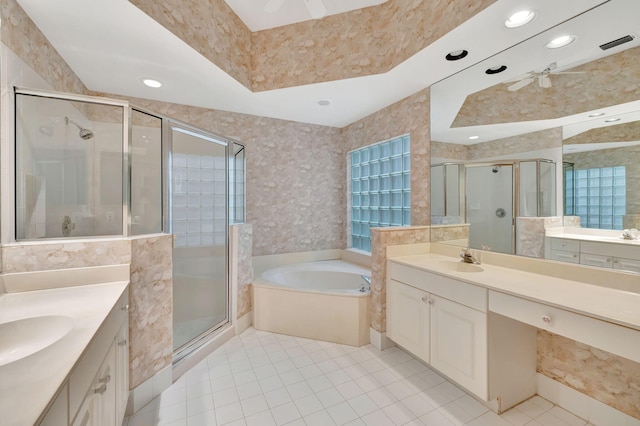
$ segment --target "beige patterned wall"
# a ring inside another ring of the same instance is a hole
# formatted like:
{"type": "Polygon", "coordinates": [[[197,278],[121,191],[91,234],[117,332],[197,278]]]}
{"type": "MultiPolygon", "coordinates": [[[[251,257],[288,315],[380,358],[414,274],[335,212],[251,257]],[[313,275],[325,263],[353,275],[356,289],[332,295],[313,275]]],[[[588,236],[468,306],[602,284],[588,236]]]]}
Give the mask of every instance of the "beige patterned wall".
{"type": "Polygon", "coordinates": [[[131,279],[129,292],[130,314],[130,337],[130,385],[132,389],[149,379],[166,367],[171,366],[173,350],[173,319],[172,315],[173,305],[172,272],[172,235],[159,235],[131,239],[131,279]]]}
{"type": "Polygon", "coordinates": [[[133,4],[239,82],[247,87],[251,87],[251,32],[223,0],[205,0],[184,2],[179,0],[129,0],[133,4]]]}
{"type": "Polygon", "coordinates": [[[38,72],[55,90],[76,93],[85,93],[86,89],[84,85],[15,0],[0,0],[0,12],[2,19],[2,25],[0,25],[0,37],[2,42],[20,57],[32,68],[38,72]]]}
{"type": "MultiPolygon", "coordinates": [[[[349,151],[409,133],[411,148],[411,224],[415,226],[430,224],[430,121],[430,90],[426,89],[381,110],[342,129],[342,140],[344,155],[349,151]]],[[[347,160],[343,156],[342,165],[343,170],[347,160]]]]}
{"type": "Polygon", "coordinates": [[[551,74],[553,88],[541,89],[537,84],[531,84],[515,92],[507,91],[508,84],[500,84],[472,94],[467,97],[451,127],[456,127],[539,120],[557,118],[599,109],[640,99],[640,87],[637,83],[637,77],[640,72],[640,47],[635,47],[584,65],[573,68],[569,71],[584,72],[584,74],[574,75],[551,74]]]}
{"type": "Polygon", "coordinates": [[[464,246],[468,246],[470,226],[469,224],[462,224],[458,225],[431,225],[431,242],[442,242],[449,241],[462,243],[464,246]]]}
{"type": "Polygon", "coordinates": [[[238,267],[238,275],[237,279],[238,283],[237,316],[239,318],[252,311],[252,286],[253,278],[252,255],[252,248],[253,230],[251,224],[243,224],[241,225],[232,225],[238,227],[238,257],[237,261],[238,267]]]}
{"type": "Polygon", "coordinates": [[[588,395],[635,418],[640,419],[640,364],[545,331],[538,330],[538,372],[556,380],[580,392],[588,395]]]}
{"type": "Polygon", "coordinates": [[[386,277],[387,263],[386,248],[390,245],[396,245],[426,243],[430,241],[430,227],[426,226],[413,226],[415,227],[392,228],[371,228],[372,240],[371,294],[369,311],[370,315],[371,327],[375,330],[381,333],[386,332],[386,277]]]}
{"type": "Polygon", "coordinates": [[[259,91],[357,77],[387,72],[493,3],[496,0],[459,0],[441,1],[389,0],[380,5],[327,17],[321,20],[307,21],[283,27],[253,33],[253,71],[252,90],[259,91]]]}
{"type": "Polygon", "coordinates": [[[57,243],[53,242],[46,244],[22,244],[6,245],[2,247],[2,272],[9,273],[39,271],[121,264],[128,264],[131,260],[131,249],[129,241],[119,239],[117,240],[110,240],[86,242],[75,242],[71,240],[57,243]]]}
{"type": "Polygon", "coordinates": [[[569,138],[564,139],[563,144],[585,144],[592,143],[615,142],[623,142],[640,141],[640,121],[634,121],[632,122],[597,128],[592,129],[569,138]]]}
{"type": "Polygon", "coordinates": [[[549,129],[495,140],[481,143],[466,145],[432,141],[432,146],[431,157],[442,158],[449,160],[472,161],[488,158],[541,150],[545,149],[562,147],[563,142],[562,137],[562,128],[557,128],[549,129]]]}
{"type": "Polygon", "coordinates": [[[516,220],[516,254],[529,257],[541,258],[545,258],[544,241],[546,228],[563,227],[563,217],[518,217],[516,220]]]}

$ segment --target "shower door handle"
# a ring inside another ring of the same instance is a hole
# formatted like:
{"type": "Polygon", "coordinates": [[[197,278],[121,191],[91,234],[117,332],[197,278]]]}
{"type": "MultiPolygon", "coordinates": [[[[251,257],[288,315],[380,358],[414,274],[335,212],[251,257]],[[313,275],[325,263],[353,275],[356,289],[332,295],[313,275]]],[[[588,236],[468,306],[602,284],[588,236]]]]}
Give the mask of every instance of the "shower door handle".
{"type": "Polygon", "coordinates": [[[505,209],[501,208],[498,208],[495,213],[495,215],[499,218],[504,218],[506,216],[506,212],[505,209]]]}

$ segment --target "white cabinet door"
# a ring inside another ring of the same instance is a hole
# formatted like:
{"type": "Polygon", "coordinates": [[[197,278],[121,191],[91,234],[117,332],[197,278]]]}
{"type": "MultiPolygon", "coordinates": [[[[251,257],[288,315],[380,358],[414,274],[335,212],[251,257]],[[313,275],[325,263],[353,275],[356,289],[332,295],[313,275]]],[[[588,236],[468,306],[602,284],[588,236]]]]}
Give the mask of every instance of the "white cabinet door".
{"type": "Polygon", "coordinates": [[[66,383],[47,413],[43,420],[39,424],[39,426],[60,426],[69,424],[68,413],[68,383],[66,383]]]}
{"type": "Polygon", "coordinates": [[[387,288],[387,335],[396,343],[423,360],[429,363],[429,294],[425,292],[393,280],[389,280],[387,288]]]}
{"type": "Polygon", "coordinates": [[[613,259],[613,265],[614,269],[618,269],[619,270],[636,272],[640,273],[640,260],[620,258],[615,256],[613,259]]]}
{"type": "Polygon", "coordinates": [[[556,250],[552,249],[550,254],[549,259],[559,261],[573,263],[579,263],[579,252],[566,251],[556,250]]]}
{"type": "Polygon", "coordinates": [[[97,375],[94,379],[89,390],[73,423],[73,426],[119,426],[116,421],[115,402],[115,396],[116,392],[114,379],[116,356],[115,344],[112,344],[105,359],[99,369],[97,375]]]}
{"type": "Polygon", "coordinates": [[[124,418],[129,394],[129,355],[128,332],[128,321],[125,321],[122,326],[116,338],[116,371],[115,375],[116,401],[116,419],[119,425],[121,424],[124,418]]]}
{"type": "Polygon", "coordinates": [[[487,314],[440,297],[431,295],[431,316],[430,320],[431,330],[430,364],[435,368],[481,398],[486,400],[488,396],[487,335],[487,314]]]}

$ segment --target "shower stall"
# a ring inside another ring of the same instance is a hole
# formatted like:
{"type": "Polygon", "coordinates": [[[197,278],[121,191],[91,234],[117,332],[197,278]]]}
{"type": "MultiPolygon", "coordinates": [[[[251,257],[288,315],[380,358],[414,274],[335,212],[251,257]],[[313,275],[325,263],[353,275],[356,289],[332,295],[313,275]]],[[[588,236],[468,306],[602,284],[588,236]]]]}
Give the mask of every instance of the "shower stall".
{"type": "Polygon", "coordinates": [[[228,271],[228,224],[244,222],[245,213],[245,147],[230,139],[215,135],[153,112],[130,106],[128,102],[101,98],[16,88],[15,95],[15,241],[133,236],[166,233],[173,233],[173,326],[174,362],[182,360],[229,322],[230,298],[228,271]]]}
{"type": "Polygon", "coordinates": [[[544,217],[556,215],[556,177],[555,162],[547,159],[525,159],[479,163],[444,163],[431,166],[431,194],[432,224],[470,224],[468,246],[477,249],[485,249],[505,253],[515,253],[516,217],[544,217]]]}

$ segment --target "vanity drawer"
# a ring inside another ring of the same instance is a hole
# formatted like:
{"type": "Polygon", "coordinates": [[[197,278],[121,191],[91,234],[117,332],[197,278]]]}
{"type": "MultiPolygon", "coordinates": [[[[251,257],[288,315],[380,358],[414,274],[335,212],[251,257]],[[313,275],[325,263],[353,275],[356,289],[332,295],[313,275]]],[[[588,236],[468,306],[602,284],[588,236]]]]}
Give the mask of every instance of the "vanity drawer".
{"type": "Polygon", "coordinates": [[[578,264],[580,259],[578,252],[567,251],[557,250],[551,250],[549,259],[553,260],[572,263],[578,264]]]}
{"type": "Polygon", "coordinates": [[[483,312],[487,312],[487,288],[481,287],[437,274],[417,269],[413,267],[398,264],[394,262],[388,262],[387,274],[388,279],[392,279],[433,294],[483,312]]]}
{"type": "Polygon", "coordinates": [[[580,252],[580,241],[576,240],[557,238],[551,238],[551,248],[554,250],[571,251],[580,252]]]}
{"type": "Polygon", "coordinates": [[[623,258],[613,257],[613,268],[617,270],[630,271],[640,273],[640,260],[629,259],[623,258]]]}
{"type": "Polygon", "coordinates": [[[580,264],[605,268],[612,268],[612,257],[603,255],[584,253],[580,253],[580,264]]]}
{"type": "Polygon", "coordinates": [[[533,326],[621,356],[640,363],[640,345],[636,342],[640,341],[640,331],[607,322],[587,316],[526,299],[494,291],[489,291],[489,310],[493,312],[533,326]]]}

